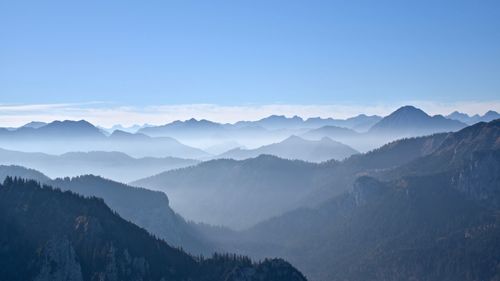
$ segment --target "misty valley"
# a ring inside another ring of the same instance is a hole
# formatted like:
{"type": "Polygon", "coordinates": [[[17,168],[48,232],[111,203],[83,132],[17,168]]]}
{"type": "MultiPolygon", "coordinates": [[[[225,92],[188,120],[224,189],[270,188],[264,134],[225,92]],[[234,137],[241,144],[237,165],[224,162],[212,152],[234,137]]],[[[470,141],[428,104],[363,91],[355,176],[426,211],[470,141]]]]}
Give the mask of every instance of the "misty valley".
{"type": "Polygon", "coordinates": [[[129,280],[325,281],[404,280],[455,281],[500,280],[500,114],[492,110],[482,115],[471,116],[456,111],[448,115],[431,115],[411,105],[401,107],[386,116],[362,114],[344,119],[274,115],[257,120],[222,123],[201,119],[180,120],[160,125],[146,125],[102,127],[83,120],[33,121],[22,126],[0,128],[0,281],[129,280]]]}

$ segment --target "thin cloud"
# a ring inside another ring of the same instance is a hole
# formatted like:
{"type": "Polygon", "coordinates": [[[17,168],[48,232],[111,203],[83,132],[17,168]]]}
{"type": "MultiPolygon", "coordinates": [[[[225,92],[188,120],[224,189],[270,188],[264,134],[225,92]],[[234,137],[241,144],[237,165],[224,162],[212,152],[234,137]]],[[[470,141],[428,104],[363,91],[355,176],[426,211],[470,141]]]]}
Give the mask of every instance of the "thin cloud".
{"type": "Polygon", "coordinates": [[[226,105],[204,104],[166,105],[145,106],[141,107],[116,105],[116,104],[100,102],[78,103],[44,104],[28,104],[18,105],[0,104],[0,126],[9,127],[19,126],[34,120],[48,122],[55,120],[76,120],[85,119],[97,125],[108,127],[117,124],[127,125],[140,124],[164,124],[176,120],[186,120],[191,118],[212,120],[217,122],[230,123],[242,120],[256,120],[273,114],[284,115],[290,117],[296,115],[306,118],[313,117],[319,117],[348,118],[362,113],[369,115],[386,115],[403,105],[412,104],[433,115],[438,114],[446,115],[456,110],[470,114],[484,114],[487,110],[500,110],[500,101],[441,103],[426,101],[409,101],[409,102],[389,104],[357,105],[344,104],[334,105],[304,105],[282,104],[254,105],[226,105]]]}

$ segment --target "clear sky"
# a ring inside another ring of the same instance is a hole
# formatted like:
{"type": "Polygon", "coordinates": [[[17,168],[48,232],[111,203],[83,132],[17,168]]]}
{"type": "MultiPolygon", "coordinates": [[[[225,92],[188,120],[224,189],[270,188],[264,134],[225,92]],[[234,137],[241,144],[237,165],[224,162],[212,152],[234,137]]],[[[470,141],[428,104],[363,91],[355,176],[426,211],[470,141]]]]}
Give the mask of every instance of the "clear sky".
{"type": "Polygon", "coordinates": [[[396,104],[418,101],[446,104],[474,102],[498,102],[500,94],[500,1],[496,0],[410,0],[280,1],[269,0],[193,1],[184,0],[168,1],[101,1],[47,1],[0,0],[0,104],[45,104],[102,102],[120,105],[145,107],[157,105],[207,104],[227,106],[285,104],[290,105],[365,105],[396,104]]]}

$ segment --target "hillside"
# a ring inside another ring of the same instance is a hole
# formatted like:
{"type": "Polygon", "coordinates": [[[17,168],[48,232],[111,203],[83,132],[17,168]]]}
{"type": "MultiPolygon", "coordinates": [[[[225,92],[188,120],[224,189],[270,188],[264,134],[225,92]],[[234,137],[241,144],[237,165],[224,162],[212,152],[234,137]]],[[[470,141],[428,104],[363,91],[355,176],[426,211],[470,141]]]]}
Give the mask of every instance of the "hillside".
{"type": "Polygon", "coordinates": [[[291,136],[281,142],[263,146],[255,149],[245,149],[239,148],[233,149],[215,157],[216,158],[226,158],[239,160],[256,157],[263,154],[273,155],[282,158],[296,160],[300,160],[312,162],[321,162],[333,159],[337,160],[341,160],[359,152],[344,144],[325,137],[315,141],[311,140],[306,140],[297,136],[291,136]]]}
{"type": "Polygon", "coordinates": [[[257,257],[271,253],[289,259],[314,280],[495,280],[500,277],[497,261],[500,257],[500,245],[497,238],[500,233],[498,218],[500,195],[499,185],[500,179],[500,121],[495,121],[488,123],[480,123],[447,136],[432,152],[392,170],[381,171],[375,175],[383,181],[363,175],[356,180],[349,191],[316,207],[298,209],[258,225],[240,234],[240,242],[233,237],[227,249],[238,249],[242,252],[257,257]]]}
{"type": "Polygon", "coordinates": [[[0,248],[0,279],[16,281],[33,280],[50,280],[54,281],[75,280],[205,280],[264,280],[274,281],[285,280],[306,280],[301,274],[283,260],[268,260],[254,265],[248,258],[218,255],[211,259],[196,259],[158,239],[153,237],[144,230],[124,220],[114,213],[99,199],[92,198],[86,199],[68,192],[57,191],[47,186],[41,188],[36,182],[7,178],[0,187],[0,244],[9,246],[0,248]]]}
{"type": "Polygon", "coordinates": [[[103,199],[106,204],[123,218],[139,226],[144,228],[156,236],[165,240],[171,245],[178,247],[182,247],[191,253],[195,254],[204,253],[210,253],[216,248],[204,238],[192,223],[187,222],[170,208],[168,198],[164,193],[130,186],[109,180],[96,176],[88,175],[71,178],[67,177],[53,180],[38,171],[18,166],[0,166],[0,183],[8,176],[34,180],[43,184],[48,184],[62,190],[67,190],[81,195],[87,197],[95,197],[103,199]]]}
{"type": "Polygon", "coordinates": [[[223,225],[238,228],[248,227],[261,220],[281,213],[293,207],[297,201],[309,192],[311,179],[317,165],[300,161],[291,161],[268,155],[262,155],[258,157],[241,161],[226,159],[213,160],[201,163],[196,166],[163,173],[131,183],[132,185],[145,187],[165,191],[169,196],[172,207],[185,217],[191,220],[217,225],[223,225]]]}
{"type": "Polygon", "coordinates": [[[124,153],[118,152],[97,151],[85,152],[70,152],[60,155],[56,155],[41,153],[13,151],[2,149],[0,147],[0,164],[11,165],[18,165],[32,168],[42,172],[52,178],[90,174],[98,175],[107,178],[123,182],[127,182],[168,170],[190,166],[199,163],[195,160],[169,157],[158,158],[150,157],[134,158],[124,153]]]}
{"type": "Polygon", "coordinates": [[[447,134],[439,134],[431,136],[406,139],[390,143],[381,148],[365,154],[354,155],[341,162],[333,161],[317,164],[288,160],[266,155],[239,161],[223,159],[208,161],[195,166],[163,173],[133,182],[133,185],[164,191],[169,195],[173,208],[186,218],[211,224],[228,226],[239,229],[248,227],[262,220],[301,206],[314,206],[349,189],[356,177],[360,174],[392,168],[432,152],[445,138],[447,134]]]}

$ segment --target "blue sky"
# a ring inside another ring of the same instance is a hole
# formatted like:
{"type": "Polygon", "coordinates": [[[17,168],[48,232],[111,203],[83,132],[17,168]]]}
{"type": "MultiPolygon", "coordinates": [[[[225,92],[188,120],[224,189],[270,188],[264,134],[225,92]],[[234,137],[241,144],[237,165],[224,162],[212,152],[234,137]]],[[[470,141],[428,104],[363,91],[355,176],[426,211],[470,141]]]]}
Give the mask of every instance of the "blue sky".
{"type": "Polygon", "coordinates": [[[399,104],[414,101],[434,102],[444,104],[499,101],[500,91],[500,1],[421,0],[417,1],[355,1],[292,1],[180,1],[45,1],[0,1],[0,104],[41,104],[103,102],[125,106],[141,106],[195,104],[213,104],[222,106],[283,104],[300,105],[362,105],[399,104]]]}

